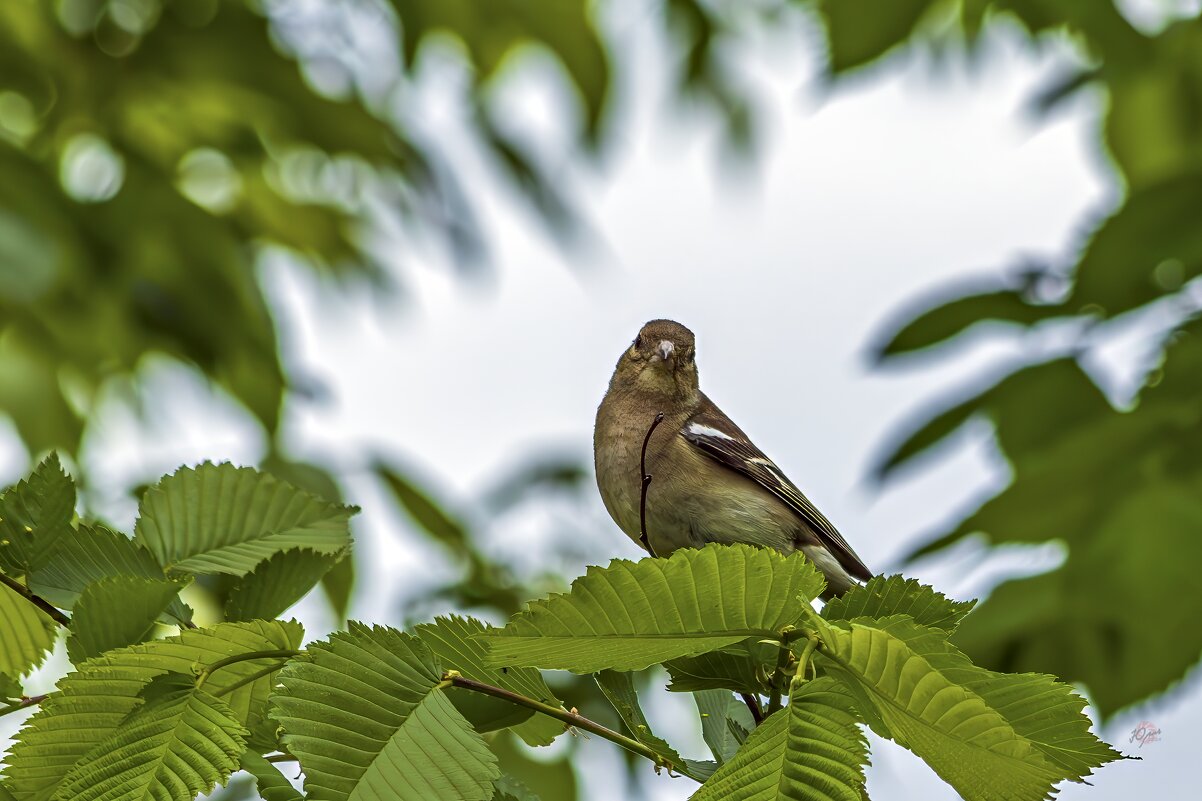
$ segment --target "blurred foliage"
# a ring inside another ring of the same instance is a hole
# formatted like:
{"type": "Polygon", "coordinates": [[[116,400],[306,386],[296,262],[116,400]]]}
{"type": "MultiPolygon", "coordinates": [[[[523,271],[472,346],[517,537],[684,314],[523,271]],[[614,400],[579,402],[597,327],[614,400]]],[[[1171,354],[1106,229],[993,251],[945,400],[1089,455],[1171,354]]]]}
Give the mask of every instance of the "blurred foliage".
{"type": "Polygon", "coordinates": [[[982,19],[1001,16],[1017,21],[1035,38],[1066,33],[1084,54],[1084,64],[1049,87],[1037,102],[1044,111],[1089,88],[1105,91],[1103,142],[1126,193],[1114,213],[1094,225],[1076,264],[1021,270],[1010,285],[984,286],[926,309],[879,347],[885,361],[956,338],[983,321],[1028,332],[1029,359],[984,390],[973,390],[918,425],[883,461],[879,475],[889,476],[975,417],[989,419],[1012,472],[1010,486],[914,554],[934,553],[972,535],[997,546],[1054,541],[1066,546],[1067,559],[1049,573],[1005,582],[964,622],[955,639],[975,660],[997,670],[1051,673],[1085,685],[1103,717],[1164,690],[1182,678],[1202,654],[1202,630],[1193,623],[1202,612],[1202,578],[1194,567],[1202,556],[1202,450],[1202,328],[1197,277],[1202,271],[1202,59],[1202,19],[1171,20],[1159,33],[1139,31],[1108,2],[901,2],[891,25],[860,41],[838,18],[856,4],[829,3],[833,65],[847,69],[912,40],[917,20],[956,19],[965,41],[977,42],[982,19]],[[1142,373],[1133,399],[1106,397],[1082,367],[1106,363],[1100,350],[1121,331],[1135,331],[1157,355],[1142,373]],[[1039,334],[1052,329],[1067,336],[1069,346],[1051,357],[1039,334]]]}

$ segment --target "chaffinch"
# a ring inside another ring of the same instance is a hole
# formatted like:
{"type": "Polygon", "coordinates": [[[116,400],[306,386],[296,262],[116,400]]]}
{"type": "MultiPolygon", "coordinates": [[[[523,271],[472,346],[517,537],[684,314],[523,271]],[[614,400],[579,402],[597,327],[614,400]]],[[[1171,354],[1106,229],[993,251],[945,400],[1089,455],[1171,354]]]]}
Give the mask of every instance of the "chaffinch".
{"type": "Polygon", "coordinates": [[[827,578],[827,595],[840,593],[873,575],[832,524],[761,450],[699,388],[694,333],[670,319],[649,321],[620,358],[598,412],[594,432],[594,453],[597,481],[606,508],[621,529],[655,556],[664,556],[681,547],[700,547],[709,542],[755,544],[788,553],[799,548],[827,578]],[[651,477],[642,509],[643,473],[641,468],[644,445],[646,474],[651,477]],[[646,542],[642,542],[642,512],[646,511],[646,542]]]}

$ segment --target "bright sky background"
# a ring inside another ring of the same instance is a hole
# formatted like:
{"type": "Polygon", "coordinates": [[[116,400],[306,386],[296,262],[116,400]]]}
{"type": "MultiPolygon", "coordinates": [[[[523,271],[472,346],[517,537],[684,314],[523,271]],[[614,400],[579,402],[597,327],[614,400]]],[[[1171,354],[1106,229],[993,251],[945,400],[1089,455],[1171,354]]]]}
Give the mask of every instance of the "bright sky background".
{"type": "MultiPolygon", "coordinates": [[[[758,160],[747,169],[724,166],[714,119],[668,107],[660,43],[633,2],[606,20],[623,46],[619,76],[633,102],[618,111],[622,135],[600,169],[565,166],[564,179],[596,234],[596,245],[581,252],[556,248],[465,144],[460,153],[484,205],[495,251],[493,279],[467,284],[439,255],[420,250],[397,254],[406,294],[390,299],[331,295],[300,271],[277,263],[267,271],[292,367],[320,379],[330,391],[327,403],[291,407],[289,425],[297,450],[357,465],[381,444],[424,477],[453,505],[477,499],[500,471],[550,449],[589,461],[593,415],[618,356],[645,319],[671,316],[696,331],[702,386],[836,523],[873,569],[898,569],[900,556],[939,526],[1003,485],[1006,474],[982,428],[965,431],[954,449],[880,491],[864,479],[875,458],[903,424],[934,399],[995,372],[1018,351],[1007,336],[979,337],[936,365],[916,358],[909,369],[871,370],[867,345],[915,302],[949,282],[1001,273],[1028,258],[1071,259],[1087,220],[1108,208],[1117,192],[1092,144],[1101,100],[1084,98],[1049,120],[1034,120],[1026,103],[1068,54],[1022,50],[1012,32],[999,31],[977,63],[895,60],[825,97],[815,81],[815,59],[797,41],[821,42],[813,29],[765,37],[736,55],[741,72],[760,98],[766,133],[758,160]]],[[[172,402],[152,411],[154,430],[140,434],[132,421],[114,415],[94,433],[92,470],[119,485],[204,458],[253,462],[263,447],[228,407],[212,411],[207,391],[170,370],[152,379],[174,390],[172,402]]],[[[1195,686],[1118,719],[1102,733],[1116,748],[1145,758],[1104,768],[1090,787],[1069,786],[1060,797],[1101,801],[1147,795],[1184,798],[1196,782],[1189,745],[1202,724],[1202,695],[1195,686]],[[1139,749],[1126,740],[1141,718],[1161,726],[1164,740],[1139,749]]],[[[364,506],[359,532],[364,574],[353,617],[397,623],[397,607],[433,581],[424,551],[408,546],[389,504],[363,482],[351,484],[352,500],[364,506]]],[[[589,539],[579,550],[593,561],[638,553],[607,517],[591,487],[584,516],[534,510],[491,527],[498,549],[538,564],[539,543],[557,535],[589,539]]],[[[968,543],[948,557],[905,568],[907,572],[961,599],[987,591],[1000,577],[1056,563],[1054,547],[985,559],[968,543]]],[[[553,155],[563,138],[548,112],[565,102],[561,85],[538,60],[517,69],[504,90],[515,120],[553,155]]],[[[868,790],[881,801],[955,799],[955,794],[909,753],[874,738],[868,790]]],[[[454,140],[457,114],[442,90],[463,78],[452,64],[433,59],[420,102],[425,123],[454,140]]],[[[652,723],[691,756],[703,757],[690,703],[647,698],[652,723]]],[[[621,770],[616,748],[596,738],[583,745],[588,777],[621,770]]],[[[654,776],[645,769],[644,798],[685,799],[693,787],[688,780],[654,776]]],[[[320,604],[304,602],[299,615],[318,637],[332,626],[320,604]]],[[[626,795],[586,777],[598,801],[626,795]]],[[[0,719],[0,746],[21,720],[0,719]]]]}

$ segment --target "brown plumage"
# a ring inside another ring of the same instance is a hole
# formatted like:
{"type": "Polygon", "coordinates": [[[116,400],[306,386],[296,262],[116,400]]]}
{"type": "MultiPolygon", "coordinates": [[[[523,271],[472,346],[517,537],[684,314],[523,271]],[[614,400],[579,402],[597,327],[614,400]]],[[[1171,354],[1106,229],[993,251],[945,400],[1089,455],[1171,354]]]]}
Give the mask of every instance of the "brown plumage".
{"type": "Polygon", "coordinates": [[[598,484],[605,506],[619,527],[636,542],[640,539],[641,446],[658,412],[665,415],[647,445],[646,468],[653,479],[648,488],[646,506],[648,540],[659,557],[681,547],[699,547],[709,542],[741,542],[770,547],[788,553],[800,548],[826,576],[830,593],[842,593],[858,579],[867,580],[872,574],[843,537],[768,457],[699,389],[693,332],[670,319],[647,322],[619,361],[598,412],[594,433],[594,453],[598,484]]]}

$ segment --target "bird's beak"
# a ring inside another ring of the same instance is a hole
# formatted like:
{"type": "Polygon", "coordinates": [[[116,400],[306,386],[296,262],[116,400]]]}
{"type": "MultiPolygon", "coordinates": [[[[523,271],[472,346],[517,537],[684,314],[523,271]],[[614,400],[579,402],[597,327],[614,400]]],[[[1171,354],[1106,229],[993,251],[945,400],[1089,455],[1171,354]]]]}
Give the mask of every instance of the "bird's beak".
{"type": "Polygon", "coordinates": [[[670,341],[666,340],[662,340],[658,343],[657,350],[662,360],[666,361],[674,355],[674,344],[670,341]]]}

